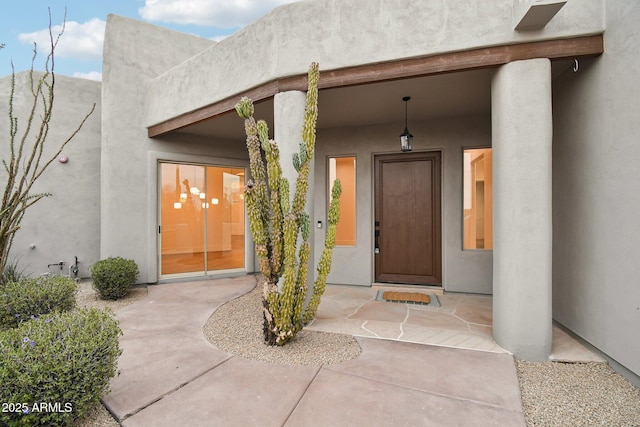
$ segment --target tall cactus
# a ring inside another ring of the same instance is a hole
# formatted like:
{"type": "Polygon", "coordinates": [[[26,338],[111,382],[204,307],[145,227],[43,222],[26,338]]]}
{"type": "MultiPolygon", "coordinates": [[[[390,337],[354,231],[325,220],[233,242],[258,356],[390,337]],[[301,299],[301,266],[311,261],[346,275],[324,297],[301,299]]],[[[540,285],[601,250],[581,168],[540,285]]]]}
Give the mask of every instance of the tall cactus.
{"type": "Polygon", "coordinates": [[[257,122],[253,116],[254,110],[252,101],[244,96],[235,107],[237,112],[245,121],[246,143],[249,154],[252,179],[246,183],[245,198],[251,229],[260,263],[260,270],[264,278],[263,293],[264,334],[265,342],[270,345],[283,345],[290,340],[307,324],[313,319],[325,287],[326,279],[331,267],[332,250],[335,245],[336,229],[339,217],[339,199],[341,192],[340,182],[336,180],[332,191],[324,249],[319,262],[312,294],[307,304],[307,266],[311,250],[309,241],[310,229],[310,215],[304,210],[308,191],[310,166],[314,156],[319,70],[318,63],[312,63],[309,69],[304,121],[299,152],[294,154],[292,161],[298,174],[292,199],[288,180],[282,176],[278,146],[275,141],[269,139],[267,123],[261,120],[257,122]]]}

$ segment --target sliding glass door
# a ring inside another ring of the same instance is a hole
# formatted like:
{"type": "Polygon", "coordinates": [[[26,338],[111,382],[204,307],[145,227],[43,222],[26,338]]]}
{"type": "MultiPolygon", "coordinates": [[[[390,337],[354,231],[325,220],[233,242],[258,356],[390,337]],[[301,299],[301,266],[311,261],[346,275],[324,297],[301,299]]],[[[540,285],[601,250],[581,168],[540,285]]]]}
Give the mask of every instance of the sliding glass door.
{"type": "Polygon", "coordinates": [[[244,201],[243,197],[244,177],[244,168],[172,163],[160,163],[160,276],[190,276],[244,268],[244,228],[244,201]]]}

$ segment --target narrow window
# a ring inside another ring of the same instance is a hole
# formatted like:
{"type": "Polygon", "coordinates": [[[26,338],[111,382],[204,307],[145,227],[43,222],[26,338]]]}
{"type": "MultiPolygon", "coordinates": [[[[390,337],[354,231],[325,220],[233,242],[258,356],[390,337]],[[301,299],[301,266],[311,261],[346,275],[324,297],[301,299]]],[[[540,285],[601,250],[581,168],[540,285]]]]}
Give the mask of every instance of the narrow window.
{"type": "Polygon", "coordinates": [[[463,172],[464,187],[463,192],[463,207],[464,249],[492,249],[492,149],[464,149],[463,172]]]}
{"type": "Polygon", "coordinates": [[[356,240],[356,157],[331,157],[329,160],[329,187],[328,200],[330,200],[334,182],[337,178],[340,180],[342,188],[342,194],[340,198],[340,219],[337,227],[336,240],[336,245],[345,246],[356,246],[356,240]]]}

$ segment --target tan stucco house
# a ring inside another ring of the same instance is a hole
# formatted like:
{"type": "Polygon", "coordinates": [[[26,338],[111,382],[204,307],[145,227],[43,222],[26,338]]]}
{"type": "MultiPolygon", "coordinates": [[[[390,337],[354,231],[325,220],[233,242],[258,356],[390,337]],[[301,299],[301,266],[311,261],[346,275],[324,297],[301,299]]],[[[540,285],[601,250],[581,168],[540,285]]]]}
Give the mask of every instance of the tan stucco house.
{"type": "MultiPolygon", "coordinates": [[[[340,178],[346,188],[330,283],[365,286],[378,282],[436,286],[450,292],[493,294],[493,331],[496,342],[522,359],[542,360],[550,356],[553,320],[605,354],[619,368],[637,381],[640,374],[640,220],[640,84],[640,5],[626,0],[465,0],[408,2],[395,0],[309,0],[282,6],[218,43],[117,16],[109,15],[105,38],[102,83],[60,77],[56,119],[61,130],[75,124],[81,108],[95,100],[100,108],[66,153],[70,161],[54,165],[42,186],[55,194],[27,216],[14,244],[14,253],[37,274],[52,262],[79,260],[80,276],[88,276],[88,266],[100,258],[117,255],[137,260],[142,283],[197,277],[254,273],[257,269],[241,191],[249,170],[242,122],[232,109],[245,94],[256,102],[256,116],[267,120],[285,159],[298,148],[308,64],[320,62],[319,116],[310,208],[318,258],[325,230],[329,191],[334,178],[340,178]],[[411,151],[401,151],[400,136],[406,126],[413,136],[411,151]]],[[[6,78],[0,80],[2,97],[8,91],[6,78]]]]}

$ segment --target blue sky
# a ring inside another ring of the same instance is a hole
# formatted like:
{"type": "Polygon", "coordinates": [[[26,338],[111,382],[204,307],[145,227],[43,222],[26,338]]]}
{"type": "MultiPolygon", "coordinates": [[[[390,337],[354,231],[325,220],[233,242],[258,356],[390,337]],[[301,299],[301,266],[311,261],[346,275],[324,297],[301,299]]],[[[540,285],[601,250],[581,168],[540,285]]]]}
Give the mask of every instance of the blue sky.
{"type": "Polygon", "coordinates": [[[54,0],[11,0],[10,4],[3,7],[3,12],[0,16],[0,42],[6,45],[0,51],[0,78],[10,74],[12,60],[16,72],[30,69],[33,50],[33,41],[37,42],[38,52],[34,68],[42,71],[49,48],[48,30],[50,7],[52,26],[55,34],[64,20],[66,5],[66,28],[56,49],[55,60],[55,72],[59,74],[101,80],[101,62],[105,23],[108,15],[112,13],[214,40],[219,40],[258,18],[278,6],[296,0],[54,0]]]}

